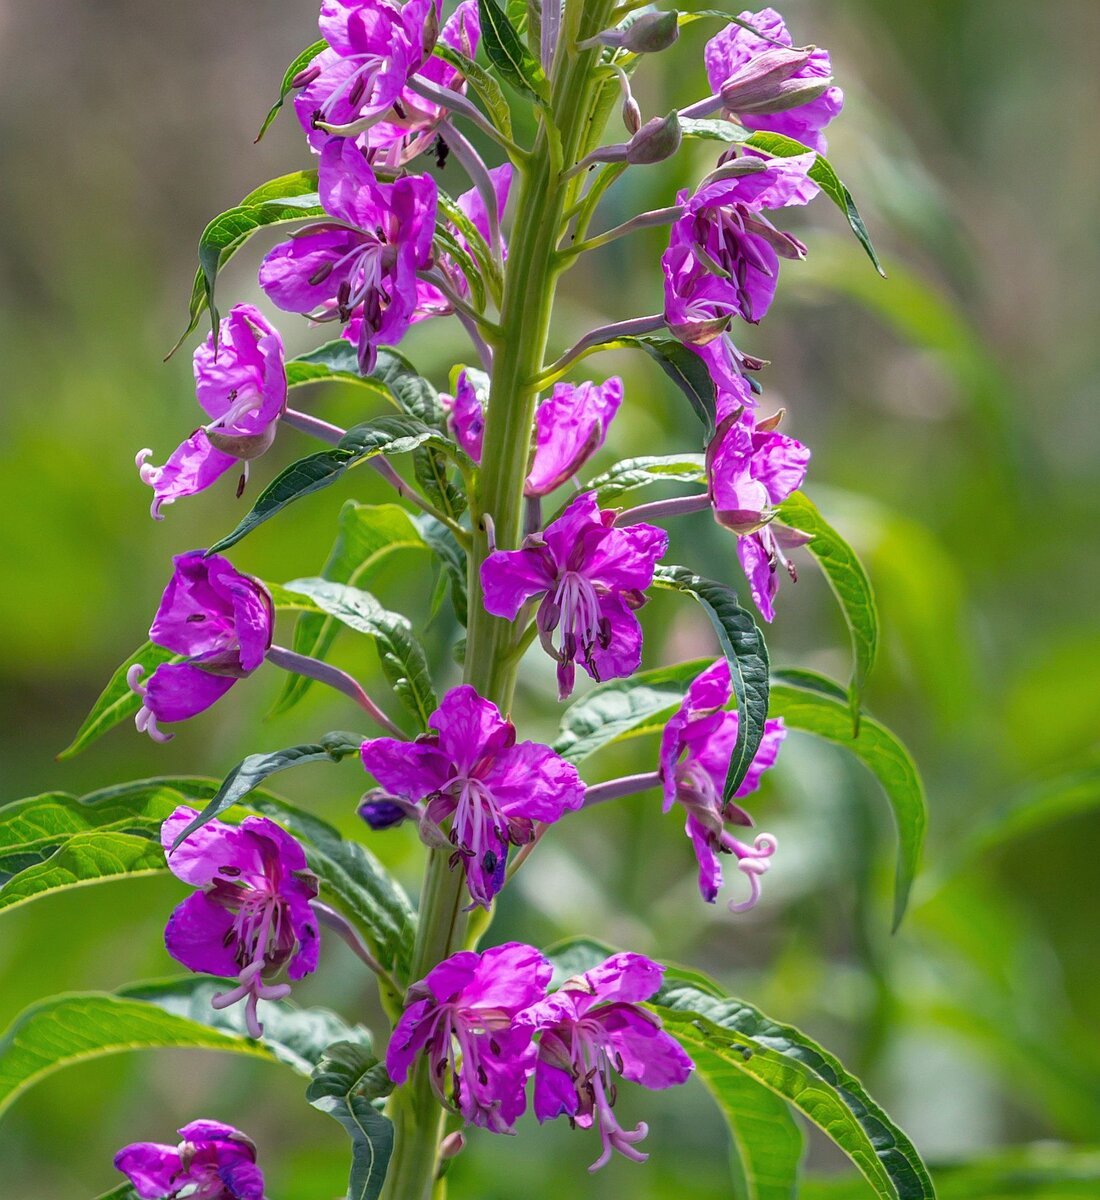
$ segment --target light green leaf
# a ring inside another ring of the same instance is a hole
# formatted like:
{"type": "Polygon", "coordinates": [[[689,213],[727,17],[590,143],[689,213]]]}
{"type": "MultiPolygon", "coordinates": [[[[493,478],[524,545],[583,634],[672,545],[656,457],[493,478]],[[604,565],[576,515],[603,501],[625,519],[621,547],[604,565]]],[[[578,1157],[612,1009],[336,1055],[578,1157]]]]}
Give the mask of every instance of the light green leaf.
{"type": "Polygon", "coordinates": [[[478,0],[482,45],[490,62],[505,81],[521,92],[528,93],[542,105],[549,101],[549,82],[541,66],[526,47],[496,0],[478,0]]]}
{"type": "Polygon", "coordinates": [[[266,132],[277,116],[290,92],[294,90],[293,81],[322,51],[328,48],[328,42],[322,38],[299,53],[289,65],[284,73],[278,98],[269,110],[255,139],[258,144],[266,132]]]}
{"type": "Polygon", "coordinates": [[[703,454],[681,454],[664,456],[644,456],[622,460],[584,485],[586,490],[595,490],[600,507],[604,507],[627,492],[657,483],[678,482],[706,482],[705,461],[703,454]]]}
{"type": "Polygon", "coordinates": [[[507,101],[499,84],[493,76],[476,62],[456,49],[440,41],[435,44],[433,54],[451,65],[465,78],[481,100],[494,127],[511,141],[513,137],[511,114],[507,101]]]}
{"type": "Polygon", "coordinates": [[[742,607],[735,592],[727,586],[694,574],[686,568],[660,565],[654,573],[654,585],[690,595],[698,601],[711,622],[729,666],[731,680],[739,714],[737,737],[732,753],[723,795],[725,800],[732,798],[747,773],[761,742],[769,709],[769,665],[767,649],[762,634],[750,613],[742,607]]]}
{"type": "Polygon", "coordinates": [[[684,137],[724,142],[729,144],[746,142],[753,136],[753,132],[730,120],[717,118],[703,119],[693,119],[680,117],[680,129],[684,137]]]}
{"type": "Polygon", "coordinates": [[[927,820],[924,788],[912,758],[902,744],[888,729],[869,717],[863,716],[858,737],[853,737],[850,713],[845,704],[821,693],[774,683],[771,690],[771,714],[776,717],[782,717],[789,728],[812,733],[847,749],[873,773],[885,792],[892,809],[898,833],[898,846],[893,924],[896,930],[904,914],[912,884],[920,863],[927,820]]]}
{"type": "Polygon", "coordinates": [[[853,666],[848,692],[855,733],[859,732],[859,717],[864,687],[874,665],[878,642],[878,616],[873,589],[866,571],[854,550],[824,519],[812,501],[797,490],[777,507],[777,519],[783,524],[811,535],[813,539],[807,548],[819,563],[840,606],[849,630],[853,654],[853,666]]]}

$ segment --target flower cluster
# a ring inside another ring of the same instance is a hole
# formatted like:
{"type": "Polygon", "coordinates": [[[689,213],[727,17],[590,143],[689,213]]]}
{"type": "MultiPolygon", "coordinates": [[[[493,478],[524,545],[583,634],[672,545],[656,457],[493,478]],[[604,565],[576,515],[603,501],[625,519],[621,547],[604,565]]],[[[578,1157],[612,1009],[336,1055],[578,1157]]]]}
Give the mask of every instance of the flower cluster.
{"type": "Polygon", "coordinates": [[[591,1170],[604,1166],[614,1150],[637,1162],[648,1157],[635,1147],[648,1131],[644,1123],[625,1131],[613,1113],[617,1095],[613,1075],[655,1090],[684,1083],[694,1066],[677,1042],[662,1030],[658,1017],[639,1006],[659,990],[664,968],[639,954],[619,953],[547,994],[553,968],[533,946],[511,943],[481,952],[463,951],[442,962],[410,990],[409,1002],[394,1031],[385,1061],[393,1082],[403,1084],[421,1053],[427,1058],[430,1083],[442,1103],[460,1113],[470,1123],[501,1133],[511,1132],[527,1106],[526,1084],[534,1076],[534,1112],[540,1123],[565,1115],[575,1127],[598,1129],[603,1150],[591,1170]]]}
{"type": "Polygon", "coordinates": [[[173,1200],[177,1197],[190,1196],[194,1200],[263,1200],[264,1178],[256,1163],[256,1147],[243,1133],[231,1126],[210,1120],[196,1120],[177,1130],[182,1142],[175,1146],[153,1143],[133,1143],[121,1149],[114,1159],[115,1167],[128,1178],[136,1194],[144,1200],[173,1200]]]}

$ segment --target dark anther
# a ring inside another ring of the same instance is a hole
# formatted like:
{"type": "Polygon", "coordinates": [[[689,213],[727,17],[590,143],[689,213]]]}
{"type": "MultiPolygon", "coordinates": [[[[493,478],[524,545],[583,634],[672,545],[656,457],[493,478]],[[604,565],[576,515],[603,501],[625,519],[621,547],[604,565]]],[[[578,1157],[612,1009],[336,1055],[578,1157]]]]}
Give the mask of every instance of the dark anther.
{"type": "Polygon", "coordinates": [[[499,1043],[493,1038],[491,1036],[489,1042],[492,1053],[498,1057],[501,1053],[501,1049],[499,1043]]]}
{"type": "Polygon", "coordinates": [[[355,83],[348,97],[349,106],[354,109],[358,106],[364,94],[366,87],[364,78],[361,73],[355,83]]]}
{"type": "Polygon", "coordinates": [[[406,119],[407,113],[399,98],[393,102],[392,106],[395,113],[401,119],[406,119]]]}
{"type": "Polygon", "coordinates": [[[232,877],[238,876],[242,873],[240,868],[232,865],[224,865],[218,868],[220,874],[232,877]]]}
{"type": "Polygon", "coordinates": [[[201,613],[192,613],[186,619],[186,623],[196,623],[206,621],[206,615],[201,613]]]}
{"type": "Polygon", "coordinates": [[[482,862],[483,868],[487,873],[491,874],[495,871],[498,861],[498,856],[493,850],[487,850],[484,855],[482,862]]]}
{"type": "Polygon", "coordinates": [[[242,472],[241,476],[240,476],[236,491],[236,496],[238,499],[242,496],[246,486],[247,480],[247,475],[242,472]]]}
{"type": "Polygon", "coordinates": [[[436,164],[439,169],[443,169],[446,165],[450,152],[449,147],[442,135],[438,135],[434,147],[436,164]]]}

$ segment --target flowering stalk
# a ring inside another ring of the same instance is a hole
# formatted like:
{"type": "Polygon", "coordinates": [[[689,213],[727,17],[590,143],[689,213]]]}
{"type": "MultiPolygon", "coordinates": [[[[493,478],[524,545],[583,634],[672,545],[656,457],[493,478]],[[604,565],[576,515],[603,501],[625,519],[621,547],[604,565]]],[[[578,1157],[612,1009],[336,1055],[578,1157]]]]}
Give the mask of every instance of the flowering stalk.
{"type": "MultiPolygon", "coordinates": [[[[487,613],[481,595],[481,564],[491,551],[485,517],[490,517],[497,547],[512,550],[521,542],[530,434],[540,385],[556,281],[562,266],[556,250],[566,211],[578,201],[583,179],[562,180],[563,167],[582,158],[588,149],[589,119],[599,80],[592,68],[597,51],[576,49],[576,44],[607,26],[613,5],[607,0],[567,0],[553,66],[551,104],[564,162],[556,161],[556,143],[543,118],[530,157],[519,164],[518,220],[509,248],[498,334],[492,339],[494,356],[479,492],[471,498],[473,545],[469,558],[469,622],[464,679],[504,712],[510,707],[516,674],[513,623],[487,613]]],[[[422,1058],[391,1103],[396,1142],[384,1192],[385,1200],[427,1200],[433,1187],[445,1114],[432,1090],[429,1063],[422,1058]]],[[[410,977],[418,980],[465,943],[463,873],[450,870],[448,852],[433,848],[427,862],[410,977]]]]}

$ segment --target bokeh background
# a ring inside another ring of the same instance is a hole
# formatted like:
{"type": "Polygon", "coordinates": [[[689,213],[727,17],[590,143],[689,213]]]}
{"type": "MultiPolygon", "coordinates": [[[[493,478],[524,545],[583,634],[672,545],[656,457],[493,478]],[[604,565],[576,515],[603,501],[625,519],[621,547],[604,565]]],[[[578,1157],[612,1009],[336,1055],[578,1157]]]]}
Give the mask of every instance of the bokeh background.
{"type": "MultiPolygon", "coordinates": [[[[880,281],[825,199],[799,225],[810,259],[786,266],[776,308],[743,345],[769,359],[765,399],[815,451],[807,491],[863,554],[878,591],[885,640],[868,707],[908,741],[924,774],[932,815],[926,867],[903,931],[888,935],[893,828],[873,781],[842,757],[794,734],[753,809],[782,845],[758,909],[740,918],[699,902],[689,845],[651,793],[556,829],[502,900],[494,935],[542,942],[580,930],[709,970],[735,993],[812,1034],[842,1057],[935,1163],[971,1158],[1037,1142],[1100,1142],[1096,881],[1100,632],[1096,622],[1097,422],[1100,155],[1097,149],[1099,7],[1091,0],[1063,0],[1054,12],[1020,0],[792,1],[783,8],[798,40],[828,46],[848,105],[830,131],[830,157],[858,198],[891,277],[880,281]]],[[[111,671],[143,638],[174,553],[210,542],[234,524],[241,506],[217,488],[150,521],[132,457],[144,445],[162,458],[196,422],[187,351],[161,362],[182,328],[200,228],[258,183],[308,162],[296,123],[284,115],[258,147],[251,143],[286,63],[316,36],[309,0],[0,2],[0,351],[4,369],[0,416],[0,801],[174,772],[222,775],[247,752],[294,744],[356,719],[319,692],[284,717],[263,718],[282,682],[264,671],[162,748],[121,727],[73,762],[54,762],[111,671]]],[[[343,1193],[347,1149],[339,1126],[302,1103],[300,1081],[285,1071],[192,1052],[120,1056],[53,1076],[22,1098],[0,1130],[3,1195],[30,1200],[90,1198],[116,1183],[110,1157],[127,1140],[169,1140],[176,1125],[201,1114],[241,1124],[259,1141],[272,1200],[325,1200],[343,1193]]],[[[594,1147],[561,1123],[505,1140],[478,1135],[452,1168],[456,1197],[725,1197],[725,1134],[700,1087],[679,1096],[624,1095],[625,1115],[650,1119],[652,1161],[585,1175],[594,1147]]],[[[164,918],[186,889],[167,878],[69,892],[3,916],[0,931],[0,1026],[43,996],[175,973],[160,941],[164,918]]],[[[562,346],[589,326],[653,310],[659,300],[659,232],[607,247],[567,278],[554,338],[562,346]]],[[[318,572],[345,499],[384,498],[361,472],[258,531],[233,553],[238,566],[275,581],[318,572]]],[[[601,460],[697,444],[695,420],[650,362],[605,355],[591,369],[625,376],[628,404],[601,460]]],[[[770,641],[773,660],[846,675],[846,638],[830,596],[807,558],[797,587],[785,586],[770,641]]],[[[703,95],[702,44],[716,25],[701,21],[635,77],[647,115],[703,95]]],[[[608,198],[597,228],[663,203],[709,168],[707,144],[630,175],[608,198]]],[[[363,777],[353,761],[284,775],[278,790],[350,831],[363,777]]],[[[301,997],[378,1025],[369,986],[351,957],[332,945],[301,997]]],[[[711,650],[697,615],[660,598],[647,611],[649,664],[711,650]]],[[[678,527],[673,557],[737,581],[733,544],[703,517],[678,527]]],[[[404,347],[439,384],[468,353],[457,330],[436,321],[404,347]]],[[[424,562],[397,563],[376,587],[385,603],[426,618],[424,562]]],[[[555,726],[545,663],[527,663],[517,713],[536,736],[555,726]]],[[[412,834],[400,830],[371,844],[413,889],[422,855],[412,834]]],[[[271,238],[242,253],[222,279],[222,303],[256,298],[255,263],[271,238]]],[[[308,447],[289,430],[256,469],[253,490],[308,447]]],[[[455,678],[446,614],[425,633],[443,683],[455,678]]],[[[308,402],[337,423],[361,417],[355,396],[331,391],[308,402]]],[[[604,773],[648,769],[651,744],[593,763],[604,773]]],[[[378,674],[371,653],[346,640],[337,658],[369,680],[378,674]]],[[[814,1136],[808,1164],[822,1175],[845,1170],[844,1161],[814,1136]]],[[[311,335],[284,319],[288,343],[306,349],[311,335]]],[[[452,194],[465,187],[453,162],[443,174],[452,194]]]]}

